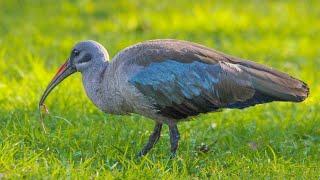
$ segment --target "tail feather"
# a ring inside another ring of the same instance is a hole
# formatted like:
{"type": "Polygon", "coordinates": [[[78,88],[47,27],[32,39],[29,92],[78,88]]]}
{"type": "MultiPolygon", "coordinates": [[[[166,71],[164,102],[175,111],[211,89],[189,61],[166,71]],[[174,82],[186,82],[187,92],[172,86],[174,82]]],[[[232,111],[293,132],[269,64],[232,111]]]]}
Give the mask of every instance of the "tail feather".
{"type": "Polygon", "coordinates": [[[302,81],[295,78],[287,74],[270,67],[248,60],[245,60],[231,56],[225,55],[227,59],[235,64],[241,65],[244,70],[248,72],[252,79],[251,79],[255,88],[259,94],[259,96],[262,95],[268,96],[269,102],[273,99],[275,99],[271,101],[283,101],[302,102],[308,97],[309,93],[309,88],[307,84],[302,81]]]}
{"type": "Polygon", "coordinates": [[[289,75],[272,68],[264,68],[259,70],[252,68],[246,68],[247,72],[251,75],[252,81],[255,88],[259,93],[275,98],[276,101],[285,101],[300,102],[304,100],[308,97],[309,93],[309,89],[307,84],[289,75]]]}

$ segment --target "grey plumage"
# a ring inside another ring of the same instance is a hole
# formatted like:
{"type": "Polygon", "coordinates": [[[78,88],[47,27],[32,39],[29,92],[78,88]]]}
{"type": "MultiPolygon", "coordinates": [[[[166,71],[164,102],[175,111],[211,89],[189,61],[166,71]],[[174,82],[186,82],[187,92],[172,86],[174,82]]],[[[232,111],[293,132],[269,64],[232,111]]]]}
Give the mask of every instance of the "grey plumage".
{"type": "Polygon", "coordinates": [[[93,41],[83,41],[75,45],[68,60],[60,70],[49,85],[40,102],[41,105],[46,97],[55,86],[66,77],[77,71],[82,72],[82,80],[87,94],[90,99],[98,108],[107,113],[116,114],[123,114],[136,113],[153,119],[157,122],[154,132],[150,137],[148,142],[138,156],[145,155],[159,139],[162,123],[170,126],[171,152],[175,153],[179,138],[179,134],[176,124],[180,121],[199,114],[215,111],[222,108],[236,108],[240,109],[258,104],[276,101],[284,101],[301,102],[308,96],[309,92],[308,86],[303,82],[275,69],[254,62],[233,57],[201,45],[185,41],[173,40],[151,40],[131,46],[119,52],[114,58],[112,62],[109,61],[109,55],[102,45],[93,41]]]}

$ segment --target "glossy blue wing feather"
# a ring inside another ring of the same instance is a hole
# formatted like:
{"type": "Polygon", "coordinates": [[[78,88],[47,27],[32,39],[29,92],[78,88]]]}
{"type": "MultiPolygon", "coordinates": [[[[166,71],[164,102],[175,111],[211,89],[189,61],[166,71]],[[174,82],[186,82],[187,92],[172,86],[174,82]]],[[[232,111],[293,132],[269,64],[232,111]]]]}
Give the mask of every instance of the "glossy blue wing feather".
{"type": "Polygon", "coordinates": [[[147,97],[154,99],[155,105],[163,115],[177,119],[189,116],[216,110],[220,108],[241,108],[253,105],[259,103],[256,99],[248,100],[254,96],[254,91],[245,73],[235,68],[232,68],[222,64],[208,64],[196,61],[189,63],[183,63],[172,60],[167,60],[160,63],[154,63],[136,73],[129,81],[147,97]]]}
{"type": "Polygon", "coordinates": [[[186,98],[191,99],[195,96],[199,96],[203,90],[213,91],[213,84],[218,82],[218,79],[205,70],[210,67],[218,71],[222,70],[215,67],[217,65],[212,65],[206,64],[199,62],[188,63],[183,63],[171,60],[166,61],[161,63],[156,63],[152,64],[148,67],[139,72],[128,81],[135,86],[144,85],[151,85],[143,88],[145,93],[155,99],[160,104],[164,106],[172,105],[164,103],[170,96],[171,103],[182,103],[186,98]],[[159,96],[159,91],[163,93],[163,94],[159,96]],[[149,88],[152,87],[153,91],[149,88]]]}

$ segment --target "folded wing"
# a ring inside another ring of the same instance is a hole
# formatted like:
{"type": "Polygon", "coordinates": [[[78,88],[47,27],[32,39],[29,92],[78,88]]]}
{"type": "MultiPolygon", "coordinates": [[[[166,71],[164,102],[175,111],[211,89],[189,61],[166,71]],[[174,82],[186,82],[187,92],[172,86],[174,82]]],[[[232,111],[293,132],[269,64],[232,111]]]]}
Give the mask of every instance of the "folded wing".
{"type": "Polygon", "coordinates": [[[180,119],[199,114],[217,110],[221,108],[242,108],[268,102],[277,101],[286,101],[301,102],[308,96],[309,92],[308,86],[303,82],[275,69],[254,62],[233,57],[203,46],[185,41],[169,40],[156,40],[139,44],[124,51],[132,51],[129,63],[137,65],[142,68],[130,78],[129,82],[137,88],[143,94],[155,102],[154,106],[158,109],[161,114],[171,118],[180,119]]]}

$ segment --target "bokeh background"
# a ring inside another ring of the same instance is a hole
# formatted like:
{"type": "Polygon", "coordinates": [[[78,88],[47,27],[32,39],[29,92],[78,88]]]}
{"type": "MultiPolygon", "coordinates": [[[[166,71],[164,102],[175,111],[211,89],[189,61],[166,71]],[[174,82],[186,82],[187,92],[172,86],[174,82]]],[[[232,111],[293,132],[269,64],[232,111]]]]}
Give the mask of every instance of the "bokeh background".
{"type": "Polygon", "coordinates": [[[235,177],[278,177],[319,178],[320,166],[320,119],[319,112],[320,87],[319,83],[320,55],[319,45],[320,39],[320,1],[238,1],[234,0],[222,1],[209,1],[205,0],[193,1],[180,0],[174,1],[128,1],[124,0],[108,1],[71,0],[67,1],[41,1],[1,0],[0,5],[0,177],[13,178],[127,178],[164,178],[169,179],[235,177]],[[103,114],[87,98],[83,89],[80,74],[73,75],[67,79],[51,93],[46,102],[51,115],[45,118],[45,123],[49,130],[49,134],[45,135],[42,130],[37,112],[38,102],[46,86],[59,68],[67,58],[73,45],[79,41],[89,39],[96,40],[106,47],[111,57],[127,46],[146,40],[169,38],[193,41],[238,57],[248,59],[271,66],[301,79],[309,85],[311,92],[310,96],[304,103],[276,103],[261,105],[243,110],[229,110],[200,116],[189,122],[180,124],[181,140],[177,159],[169,160],[169,145],[168,128],[164,129],[161,141],[147,156],[139,160],[133,160],[134,156],[146,141],[153,128],[153,121],[138,115],[126,116],[115,116],[103,114]],[[205,153],[196,150],[201,144],[209,146],[210,151],[205,153]]]}

